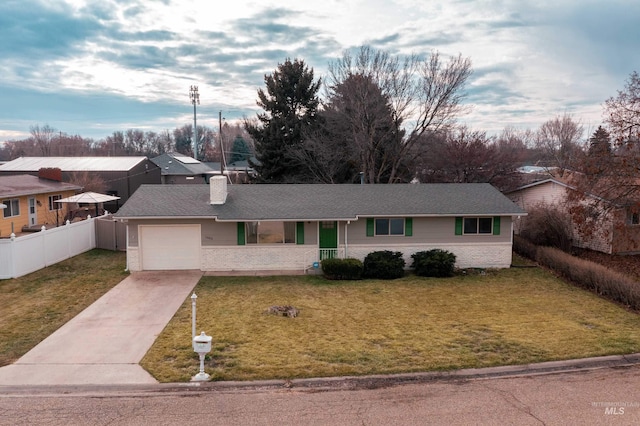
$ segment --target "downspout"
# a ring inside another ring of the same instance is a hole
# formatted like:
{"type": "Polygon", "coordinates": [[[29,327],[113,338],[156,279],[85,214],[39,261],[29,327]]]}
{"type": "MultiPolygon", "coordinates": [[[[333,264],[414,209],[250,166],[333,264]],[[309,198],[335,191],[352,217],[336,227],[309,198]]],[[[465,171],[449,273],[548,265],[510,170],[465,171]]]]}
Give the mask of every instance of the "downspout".
{"type": "Polygon", "coordinates": [[[350,220],[345,223],[345,258],[348,258],[348,225],[350,224],[350,220]]]}
{"type": "MultiPolygon", "coordinates": [[[[127,222],[125,230],[126,234],[125,239],[126,239],[125,244],[125,249],[127,252],[126,259],[125,272],[129,272],[130,271],[129,264],[129,252],[128,248],[129,244],[129,226],[127,222]]],[[[138,253],[140,248],[138,246],[138,253]]]]}

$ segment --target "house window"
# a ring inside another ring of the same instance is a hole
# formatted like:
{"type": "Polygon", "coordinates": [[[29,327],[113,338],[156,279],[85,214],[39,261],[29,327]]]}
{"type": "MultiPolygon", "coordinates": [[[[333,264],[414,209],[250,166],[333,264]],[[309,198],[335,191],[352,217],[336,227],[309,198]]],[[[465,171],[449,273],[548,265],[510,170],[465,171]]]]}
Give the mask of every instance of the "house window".
{"type": "Polygon", "coordinates": [[[54,201],[59,200],[63,197],[60,195],[53,195],[48,197],[49,203],[49,211],[58,210],[61,208],[61,203],[57,203],[54,201]]]}
{"type": "Polygon", "coordinates": [[[629,216],[629,224],[632,225],[640,225],[640,212],[631,212],[629,216]]]}
{"type": "Polygon", "coordinates": [[[366,218],[366,237],[383,236],[400,236],[413,237],[413,218],[366,218]]]}
{"type": "Polygon", "coordinates": [[[463,225],[464,223],[463,234],[493,234],[493,218],[489,217],[477,217],[475,218],[464,218],[463,225]]]}
{"type": "Polygon", "coordinates": [[[3,200],[5,201],[1,202],[7,206],[3,211],[4,218],[19,216],[20,214],[19,203],[19,199],[12,199],[10,200],[3,200]]]}
{"type": "Polygon", "coordinates": [[[388,235],[398,235],[402,236],[405,235],[405,218],[375,218],[375,236],[388,235]]]}
{"type": "Polygon", "coordinates": [[[259,222],[245,222],[245,228],[246,244],[296,244],[296,222],[264,221],[259,222]]]}

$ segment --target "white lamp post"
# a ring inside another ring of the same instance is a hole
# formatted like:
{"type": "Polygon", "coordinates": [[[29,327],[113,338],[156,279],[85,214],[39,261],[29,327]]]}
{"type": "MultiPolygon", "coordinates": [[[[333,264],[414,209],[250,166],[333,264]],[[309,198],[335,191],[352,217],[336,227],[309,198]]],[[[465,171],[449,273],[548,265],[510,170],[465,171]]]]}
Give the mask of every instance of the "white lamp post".
{"type": "Polygon", "coordinates": [[[192,339],[194,339],[196,335],[196,302],[197,296],[194,291],[191,297],[192,305],[192,339]]]}

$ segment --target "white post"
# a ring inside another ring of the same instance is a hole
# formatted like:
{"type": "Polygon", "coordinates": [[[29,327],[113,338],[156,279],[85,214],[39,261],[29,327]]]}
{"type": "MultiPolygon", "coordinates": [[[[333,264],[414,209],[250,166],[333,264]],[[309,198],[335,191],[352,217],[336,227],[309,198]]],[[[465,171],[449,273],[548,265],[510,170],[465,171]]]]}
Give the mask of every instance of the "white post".
{"type": "Polygon", "coordinates": [[[10,264],[11,269],[10,278],[16,278],[16,246],[15,248],[16,240],[16,235],[13,231],[13,221],[12,224],[12,231],[10,235],[11,245],[10,244],[11,260],[11,266],[10,264]]]}
{"type": "Polygon", "coordinates": [[[192,305],[192,339],[194,339],[196,335],[196,302],[197,296],[194,291],[191,297],[192,305]]]}

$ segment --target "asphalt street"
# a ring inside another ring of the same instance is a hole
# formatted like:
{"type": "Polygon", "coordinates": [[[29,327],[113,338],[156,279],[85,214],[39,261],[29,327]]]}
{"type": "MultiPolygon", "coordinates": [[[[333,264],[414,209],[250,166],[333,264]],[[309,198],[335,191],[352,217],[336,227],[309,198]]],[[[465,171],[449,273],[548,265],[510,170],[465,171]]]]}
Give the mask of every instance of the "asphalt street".
{"type": "Polygon", "coordinates": [[[282,425],[575,425],[640,425],[640,365],[620,367],[606,367],[558,373],[554,372],[511,376],[497,376],[469,379],[450,377],[421,383],[363,382],[356,386],[345,386],[344,382],[322,382],[315,385],[288,383],[275,387],[256,384],[237,386],[226,386],[185,384],[181,385],[52,387],[5,388],[0,396],[0,425],[282,425]]]}

